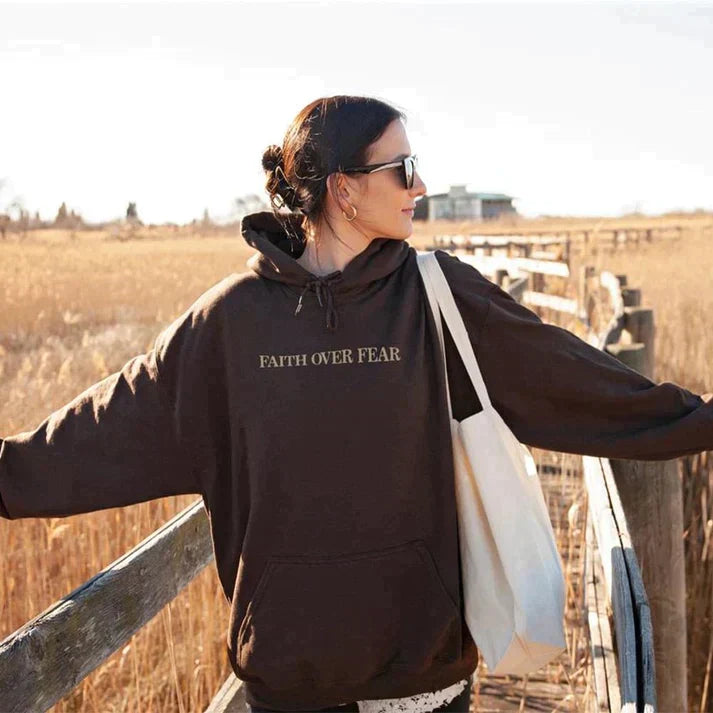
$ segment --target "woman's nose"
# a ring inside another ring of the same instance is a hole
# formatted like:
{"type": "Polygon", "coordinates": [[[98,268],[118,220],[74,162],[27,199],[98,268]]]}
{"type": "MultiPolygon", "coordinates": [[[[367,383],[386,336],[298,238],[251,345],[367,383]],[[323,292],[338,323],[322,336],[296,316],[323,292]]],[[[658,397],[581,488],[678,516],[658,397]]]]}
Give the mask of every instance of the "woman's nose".
{"type": "Polygon", "coordinates": [[[413,196],[418,196],[426,194],[426,186],[417,170],[414,175],[414,182],[411,191],[413,196]]]}

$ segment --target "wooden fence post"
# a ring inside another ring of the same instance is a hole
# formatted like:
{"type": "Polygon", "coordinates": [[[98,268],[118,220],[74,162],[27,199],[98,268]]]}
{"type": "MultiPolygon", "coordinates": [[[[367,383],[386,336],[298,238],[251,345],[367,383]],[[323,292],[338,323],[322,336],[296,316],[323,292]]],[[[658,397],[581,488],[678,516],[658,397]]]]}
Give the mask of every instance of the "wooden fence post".
{"type": "Polygon", "coordinates": [[[588,324],[590,323],[593,306],[593,300],[590,300],[589,285],[589,280],[595,275],[595,267],[592,265],[581,265],[579,269],[577,289],[578,304],[580,305],[580,318],[588,324]]]}
{"type": "Polygon", "coordinates": [[[509,273],[506,269],[496,269],[494,275],[494,282],[502,288],[504,283],[507,278],[509,273]]]}
{"type": "Polygon", "coordinates": [[[641,290],[638,288],[634,288],[624,287],[621,289],[622,299],[625,306],[632,306],[632,307],[641,305],[641,290]]]}
{"type": "MultiPolygon", "coordinates": [[[[650,608],[653,628],[658,711],[687,711],[687,641],[685,599],[685,567],[683,537],[683,498],[676,460],[660,461],[641,461],[610,459],[632,542],[641,571],[650,608]]],[[[632,343],[607,345],[607,351],[652,380],[654,371],[654,323],[653,310],[634,306],[625,306],[624,325],[632,343]]],[[[625,301],[640,305],[640,290],[621,290],[625,301]]]]}
{"type": "Polygon", "coordinates": [[[571,269],[572,244],[571,237],[569,233],[567,233],[566,236],[565,251],[564,260],[571,269]]]}
{"type": "Polygon", "coordinates": [[[624,306],[624,328],[630,336],[632,343],[641,343],[645,345],[643,352],[643,364],[640,372],[649,378],[653,380],[655,372],[654,339],[655,331],[653,309],[636,306],[624,306]]]}

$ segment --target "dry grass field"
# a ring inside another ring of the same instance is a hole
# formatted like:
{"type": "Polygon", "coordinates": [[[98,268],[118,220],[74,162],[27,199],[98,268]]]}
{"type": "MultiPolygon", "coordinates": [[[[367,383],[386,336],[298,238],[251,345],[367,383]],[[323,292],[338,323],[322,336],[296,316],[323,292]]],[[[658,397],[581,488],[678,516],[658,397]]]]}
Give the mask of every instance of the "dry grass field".
{"type": "MultiPolygon", "coordinates": [[[[246,271],[245,260],[253,253],[236,230],[199,236],[181,231],[146,230],[134,239],[121,241],[107,233],[40,231],[0,242],[0,435],[6,436],[31,428],[90,385],[117,370],[131,357],[150,348],[159,331],[212,285],[230,273],[246,271]]],[[[230,671],[224,643],[229,611],[213,567],[207,567],[175,600],[53,710],[58,711],[157,712],[202,710],[230,671]]],[[[0,520],[0,640],[113,561],[194,500],[190,495],[66,518],[0,520]]],[[[689,220],[691,228],[679,241],[662,243],[597,258],[598,267],[628,274],[630,285],[642,288],[644,304],[655,308],[657,380],[673,380],[697,392],[713,391],[713,316],[713,238],[700,227],[712,221],[706,216],[689,220]]],[[[711,470],[704,455],[683,459],[691,646],[689,645],[691,710],[710,710],[707,678],[713,656],[710,532],[713,528],[711,470]]],[[[419,248],[428,244],[432,234],[464,232],[466,225],[418,225],[410,242],[419,248]]],[[[508,226],[516,230],[574,227],[575,221],[517,221],[508,226]]],[[[673,216],[658,220],[679,223],[687,219],[673,216]]],[[[600,227],[616,222],[602,220],[600,227]]]]}

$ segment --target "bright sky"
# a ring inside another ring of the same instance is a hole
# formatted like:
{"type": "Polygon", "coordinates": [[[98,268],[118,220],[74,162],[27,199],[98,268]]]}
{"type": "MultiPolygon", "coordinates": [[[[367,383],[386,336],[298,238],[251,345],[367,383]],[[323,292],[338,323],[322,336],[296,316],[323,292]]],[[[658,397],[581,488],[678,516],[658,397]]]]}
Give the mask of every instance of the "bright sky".
{"type": "Polygon", "coordinates": [[[281,143],[288,124],[303,106],[322,95],[373,94],[408,112],[407,133],[429,193],[446,192],[450,184],[466,184],[469,190],[510,194],[522,215],[615,215],[635,209],[650,213],[713,206],[713,3],[498,3],[346,2],[122,3],[0,3],[0,177],[7,180],[0,197],[0,210],[18,197],[30,211],[51,219],[62,201],[91,221],[123,216],[128,201],[136,201],[140,218],[148,222],[189,221],[208,209],[215,218],[228,216],[235,196],[265,192],[260,156],[269,143],[281,143]]]}

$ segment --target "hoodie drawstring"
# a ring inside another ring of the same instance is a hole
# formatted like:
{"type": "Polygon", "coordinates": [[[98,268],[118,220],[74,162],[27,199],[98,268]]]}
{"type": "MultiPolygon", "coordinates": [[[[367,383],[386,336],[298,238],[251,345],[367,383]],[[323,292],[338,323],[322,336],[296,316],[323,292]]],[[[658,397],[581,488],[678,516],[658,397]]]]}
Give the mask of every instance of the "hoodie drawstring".
{"type": "Polygon", "coordinates": [[[326,313],[326,324],[327,328],[333,330],[337,328],[338,324],[338,314],[334,302],[334,297],[331,289],[329,283],[317,278],[306,283],[300,295],[294,317],[299,313],[302,307],[302,299],[305,292],[311,288],[314,288],[320,306],[324,306],[322,299],[322,291],[326,296],[327,306],[326,313]]]}

